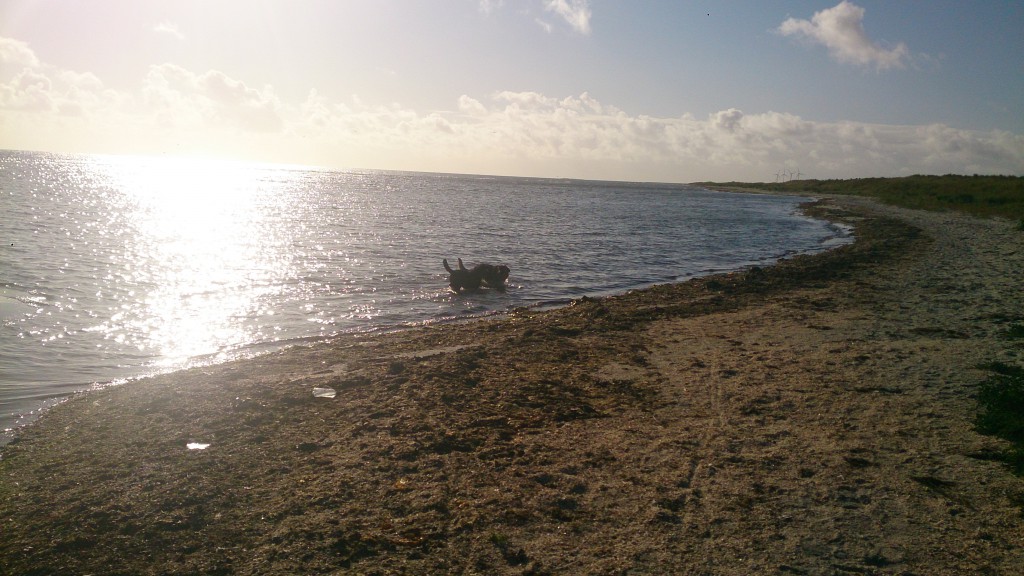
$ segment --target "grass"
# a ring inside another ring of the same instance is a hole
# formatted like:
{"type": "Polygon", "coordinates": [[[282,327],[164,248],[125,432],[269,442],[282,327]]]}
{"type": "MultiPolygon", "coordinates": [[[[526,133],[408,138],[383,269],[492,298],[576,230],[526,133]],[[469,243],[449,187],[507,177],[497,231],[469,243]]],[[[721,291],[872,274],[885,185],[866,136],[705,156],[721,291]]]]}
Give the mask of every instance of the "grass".
{"type": "Polygon", "coordinates": [[[1011,442],[1011,446],[1003,453],[1002,459],[1007,462],[1016,474],[1024,476],[1024,368],[997,362],[982,367],[993,372],[993,375],[982,383],[979,390],[978,400],[981,410],[976,419],[976,427],[979,432],[1000,437],[1011,442]]]}
{"type": "MultiPolygon", "coordinates": [[[[917,175],[897,178],[867,178],[836,180],[799,180],[777,183],[751,183],[729,182],[717,185],[752,188],[766,191],[811,194],[834,193],[875,197],[886,203],[904,207],[937,211],[956,210],[984,217],[999,216],[1018,221],[1018,229],[1024,231],[1024,177],[1012,176],[968,176],[952,175],[936,176],[917,175]]],[[[715,183],[697,183],[704,185],[715,185],[715,183]]]]}

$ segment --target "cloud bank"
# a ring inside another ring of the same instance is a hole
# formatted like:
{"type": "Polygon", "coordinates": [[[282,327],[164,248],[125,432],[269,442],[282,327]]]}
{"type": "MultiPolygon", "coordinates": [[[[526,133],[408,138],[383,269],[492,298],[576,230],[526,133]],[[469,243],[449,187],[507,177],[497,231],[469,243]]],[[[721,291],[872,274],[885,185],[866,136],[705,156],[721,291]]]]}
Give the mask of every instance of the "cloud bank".
{"type": "Polygon", "coordinates": [[[778,33],[825,46],[833,57],[840,62],[883,70],[893,68],[902,68],[909,55],[907,47],[902,43],[897,44],[894,48],[886,49],[870,39],[863,28],[864,9],[844,0],[835,6],[815,13],[810,20],[790,18],[784,21],[777,29],[778,33]]]}
{"type": "Polygon", "coordinates": [[[220,125],[255,132],[279,132],[285,124],[279,113],[282,106],[270,87],[259,90],[251,88],[219,71],[211,70],[199,75],[174,64],[151,66],[143,82],[141,104],[143,109],[154,115],[158,122],[165,125],[188,125],[197,129],[220,125]]]}
{"type": "Polygon", "coordinates": [[[42,63],[25,43],[0,37],[0,147],[75,152],[167,154],[197,153],[255,160],[346,167],[653,181],[771,180],[780,169],[799,170],[809,178],[907,175],[917,173],[967,173],[1024,174],[1024,136],[1003,131],[970,131],[939,124],[909,126],[840,122],[818,122],[785,112],[766,111],[750,113],[729,107],[703,116],[658,117],[630,114],[587,93],[562,98],[531,91],[500,91],[490,94],[465,94],[453,101],[450,109],[425,112],[397,104],[368,103],[355,96],[339,101],[312,89],[299,101],[282,100],[271,85],[257,88],[218,70],[194,71],[171,63],[151,66],[134,91],[113,91],[94,75],[64,70],[42,63]]]}

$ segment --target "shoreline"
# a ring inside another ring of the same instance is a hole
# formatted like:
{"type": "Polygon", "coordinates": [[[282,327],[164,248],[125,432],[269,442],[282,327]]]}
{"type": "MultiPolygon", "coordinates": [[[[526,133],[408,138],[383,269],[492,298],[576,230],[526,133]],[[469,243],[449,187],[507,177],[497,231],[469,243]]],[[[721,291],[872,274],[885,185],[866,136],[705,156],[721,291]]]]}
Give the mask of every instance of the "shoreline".
{"type": "MultiPolygon", "coordinates": [[[[239,360],[246,360],[294,346],[303,346],[355,335],[369,335],[413,329],[428,325],[471,322],[494,316],[503,316],[515,309],[510,306],[502,309],[489,309],[484,305],[475,311],[453,309],[435,310],[432,318],[396,320],[387,324],[371,324],[341,328],[338,332],[291,336],[283,340],[247,341],[229,349],[217,349],[167,364],[160,355],[142,355],[132,361],[116,355],[111,361],[124,360],[116,366],[93,367],[93,379],[71,377],[72,372],[66,372],[63,379],[56,375],[44,387],[21,386],[25,381],[12,382],[12,397],[0,400],[6,409],[0,417],[0,448],[12,441],[22,429],[34,422],[46,411],[79,394],[169,373],[239,360]]],[[[738,271],[754,266],[771,266],[774,256],[765,256],[758,260],[714,267],[709,261],[709,267],[694,273],[677,276],[663,276],[657,281],[636,279],[635,283],[619,283],[617,288],[604,287],[586,291],[588,297],[601,298],[632,291],[645,289],[658,284],[684,282],[695,278],[738,271]]],[[[840,226],[830,227],[822,233],[830,234],[819,240],[818,247],[780,251],[776,257],[781,260],[797,254],[816,254],[852,241],[850,230],[840,226]]],[[[521,306],[531,311],[547,311],[570,305],[585,290],[579,289],[575,295],[567,293],[545,300],[537,300],[521,306]]],[[[801,207],[814,201],[808,198],[794,210],[799,215],[801,207]]],[[[790,193],[777,196],[795,196],[790,193]]]]}
{"type": "Polygon", "coordinates": [[[985,374],[975,366],[986,361],[1024,361],[1020,344],[999,337],[1007,322],[1024,321],[1013,302],[1023,268],[1019,234],[1008,223],[890,208],[859,198],[825,198],[814,215],[855,225],[857,242],[819,255],[792,257],[773,266],[658,286],[611,297],[577,300],[570,306],[384,334],[354,335],[249,359],[164,375],[74,397],[19,433],[0,458],[0,571],[51,573],[319,573],[345,569],[358,573],[429,573],[700,572],[721,574],[854,572],[954,574],[982,569],[1005,575],[1024,562],[1021,481],[995,462],[972,456],[997,450],[1000,441],[974,433],[972,391],[985,374]],[[329,388],[335,397],[316,397],[313,390],[329,388]]]}

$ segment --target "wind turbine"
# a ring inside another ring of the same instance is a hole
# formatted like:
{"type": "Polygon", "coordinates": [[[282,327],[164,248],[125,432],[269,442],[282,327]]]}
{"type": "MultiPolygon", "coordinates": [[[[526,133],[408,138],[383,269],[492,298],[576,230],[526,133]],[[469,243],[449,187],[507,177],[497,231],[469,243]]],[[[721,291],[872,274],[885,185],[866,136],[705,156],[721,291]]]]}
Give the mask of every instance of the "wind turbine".
{"type": "Polygon", "coordinates": [[[777,183],[779,182],[780,174],[778,171],[776,174],[775,172],[776,180],[775,182],[777,183]]]}
{"type": "Polygon", "coordinates": [[[798,180],[801,179],[802,173],[798,170],[796,175],[798,180]]]}

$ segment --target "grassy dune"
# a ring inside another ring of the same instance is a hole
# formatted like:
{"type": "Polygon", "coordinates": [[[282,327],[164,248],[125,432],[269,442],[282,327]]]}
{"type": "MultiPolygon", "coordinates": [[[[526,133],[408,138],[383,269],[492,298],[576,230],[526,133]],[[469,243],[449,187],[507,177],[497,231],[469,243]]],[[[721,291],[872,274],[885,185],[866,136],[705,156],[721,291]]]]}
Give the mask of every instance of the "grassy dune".
{"type": "Polygon", "coordinates": [[[888,178],[865,178],[838,180],[795,180],[777,183],[744,183],[736,182],[699,184],[749,188],[775,192],[822,194],[831,193],[873,197],[895,206],[936,211],[955,210],[983,217],[1000,216],[1024,222],[1024,178],[1015,176],[962,176],[956,175],[934,176],[915,175],[910,177],[888,178]]]}

